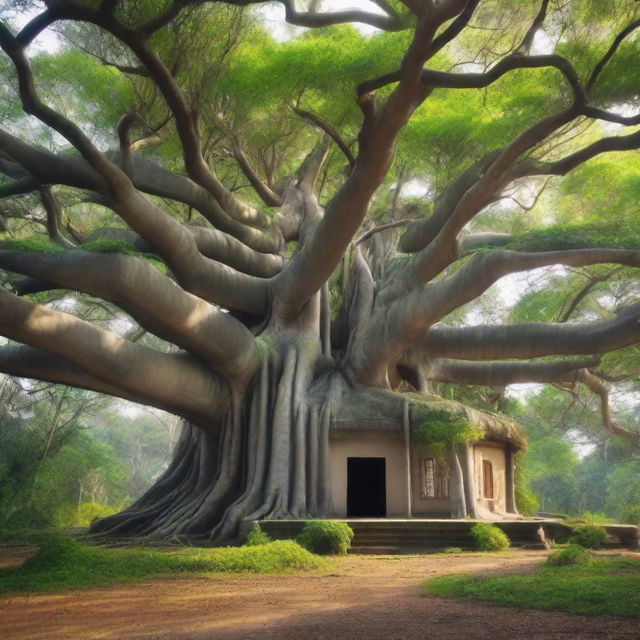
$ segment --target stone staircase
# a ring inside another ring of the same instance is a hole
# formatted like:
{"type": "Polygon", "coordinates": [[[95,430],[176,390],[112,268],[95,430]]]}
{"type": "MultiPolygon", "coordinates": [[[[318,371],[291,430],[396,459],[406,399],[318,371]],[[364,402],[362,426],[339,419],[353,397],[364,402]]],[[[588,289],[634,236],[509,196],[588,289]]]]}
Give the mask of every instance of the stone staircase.
{"type": "MultiPolygon", "coordinates": [[[[448,547],[459,547],[466,550],[474,548],[474,541],[469,530],[477,522],[470,520],[438,519],[386,519],[345,519],[340,521],[348,523],[354,532],[351,553],[368,554],[403,554],[436,552],[448,547]]],[[[528,548],[545,548],[540,533],[541,526],[546,537],[553,539],[567,533],[569,529],[563,522],[547,520],[513,520],[492,522],[507,533],[513,547],[528,548]]],[[[262,529],[274,539],[292,539],[301,532],[304,526],[304,521],[283,520],[264,520],[259,523],[262,529]]],[[[638,547],[638,528],[625,525],[607,525],[610,534],[617,536],[618,543],[611,546],[638,547]]]]}

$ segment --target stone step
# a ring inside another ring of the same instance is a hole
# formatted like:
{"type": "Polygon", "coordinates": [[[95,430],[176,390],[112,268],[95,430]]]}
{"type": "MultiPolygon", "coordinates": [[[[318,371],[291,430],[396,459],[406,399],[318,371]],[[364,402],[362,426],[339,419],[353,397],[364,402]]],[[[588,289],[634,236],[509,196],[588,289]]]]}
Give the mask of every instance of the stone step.
{"type": "MultiPolygon", "coordinates": [[[[371,549],[370,553],[406,553],[442,550],[447,547],[473,548],[474,540],[469,530],[477,523],[469,520],[426,520],[417,518],[404,520],[392,519],[371,519],[343,520],[355,531],[352,546],[353,552],[361,553],[363,549],[371,549]]],[[[543,548],[538,532],[542,525],[548,538],[554,538],[570,530],[566,524],[558,521],[519,520],[492,522],[508,535],[512,545],[518,547],[543,548]]],[[[275,539],[295,538],[304,529],[305,521],[266,520],[259,523],[266,533],[275,539]]],[[[619,544],[614,541],[606,546],[623,546],[638,549],[638,528],[627,525],[604,525],[607,532],[619,539],[619,544]]]]}

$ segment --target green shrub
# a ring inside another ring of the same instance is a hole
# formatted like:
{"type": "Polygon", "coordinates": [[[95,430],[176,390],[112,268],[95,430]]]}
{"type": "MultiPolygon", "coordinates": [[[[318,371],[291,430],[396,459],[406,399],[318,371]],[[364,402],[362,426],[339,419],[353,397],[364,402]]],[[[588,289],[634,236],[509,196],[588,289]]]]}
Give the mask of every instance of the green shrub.
{"type": "Polygon", "coordinates": [[[509,548],[510,542],[508,536],[499,527],[486,523],[478,523],[471,528],[471,533],[475,541],[477,549],[484,551],[502,551],[509,548]]]}
{"type": "Polygon", "coordinates": [[[258,546],[266,544],[272,541],[268,534],[262,530],[258,523],[254,523],[251,528],[248,532],[245,538],[244,546],[258,546]]]}
{"type": "Polygon", "coordinates": [[[310,521],[306,523],[302,533],[295,539],[299,544],[313,553],[324,555],[346,555],[351,545],[351,541],[354,535],[353,531],[346,523],[326,520],[320,521],[310,521]]]}
{"type": "Polygon", "coordinates": [[[590,557],[587,551],[580,545],[572,545],[563,549],[557,550],[550,553],[547,558],[547,565],[552,566],[563,566],[584,564],[590,561],[590,557]]]}
{"type": "Polygon", "coordinates": [[[66,504],[57,509],[54,515],[53,522],[56,527],[64,529],[70,527],[88,527],[95,519],[106,517],[118,512],[121,508],[93,502],[85,502],[78,507],[70,504],[66,504]]]}
{"type": "Polygon", "coordinates": [[[621,517],[623,523],[635,525],[640,527],[640,505],[636,505],[627,509],[623,514],[622,519],[621,517]]]}
{"type": "Polygon", "coordinates": [[[601,526],[590,524],[581,524],[583,525],[578,525],[573,528],[573,534],[569,539],[569,543],[575,545],[579,545],[586,548],[595,549],[599,549],[606,540],[607,536],[605,529],[601,526]]]}
{"type": "Polygon", "coordinates": [[[445,554],[453,554],[462,553],[463,549],[459,547],[448,547],[443,550],[444,555],[445,554]]]}

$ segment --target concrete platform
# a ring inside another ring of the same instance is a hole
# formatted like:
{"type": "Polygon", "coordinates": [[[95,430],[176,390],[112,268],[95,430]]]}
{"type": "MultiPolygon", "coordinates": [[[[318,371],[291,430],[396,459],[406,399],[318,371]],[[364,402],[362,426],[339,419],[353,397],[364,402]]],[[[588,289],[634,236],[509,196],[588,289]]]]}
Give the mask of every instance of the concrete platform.
{"type": "MultiPolygon", "coordinates": [[[[449,547],[474,548],[474,540],[470,532],[472,526],[481,521],[468,519],[380,518],[332,519],[347,523],[354,531],[352,553],[376,553],[381,554],[434,552],[449,547]]],[[[571,534],[571,527],[561,520],[528,518],[522,519],[486,521],[499,527],[507,534],[513,547],[528,548],[544,548],[544,540],[564,539],[571,534]]],[[[603,525],[609,536],[606,548],[622,547],[638,549],[639,543],[638,528],[632,525],[603,525]]],[[[258,523],[264,531],[274,539],[293,539],[303,530],[305,520],[263,520],[258,523]]]]}

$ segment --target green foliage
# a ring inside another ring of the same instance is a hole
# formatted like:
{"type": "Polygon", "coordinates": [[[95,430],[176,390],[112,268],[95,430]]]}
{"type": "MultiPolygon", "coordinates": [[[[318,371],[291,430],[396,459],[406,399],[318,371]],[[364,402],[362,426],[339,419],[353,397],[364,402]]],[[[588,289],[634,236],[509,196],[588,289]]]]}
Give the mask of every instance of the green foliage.
{"type": "Polygon", "coordinates": [[[224,572],[239,573],[279,573],[291,570],[304,570],[320,568],[324,565],[322,561],[292,541],[276,541],[261,546],[216,548],[184,548],[177,551],[162,551],[143,548],[104,548],[85,545],[66,537],[53,537],[44,543],[37,554],[25,562],[20,568],[0,570],[0,593],[55,591],[106,585],[166,575],[184,574],[189,575],[207,575],[224,572]]]}
{"type": "Polygon", "coordinates": [[[508,549],[510,545],[509,539],[505,532],[497,526],[486,523],[477,523],[471,529],[471,534],[475,541],[476,548],[481,551],[502,551],[508,549]]]}
{"type": "Polygon", "coordinates": [[[568,442],[557,435],[543,437],[530,443],[527,454],[528,466],[531,480],[530,485],[533,492],[539,497],[542,510],[565,513],[571,510],[571,505],[577,501],[578,485],[575,470],[579,462],[579,458],[568,442]]]}
{"type": "Polygon", "coordinates": [[[465,412],[448,409],[427,408],[421,405],[417,409],[419,421],[412,422],[412,436],[417,441],[428,445],[436,455],[443,455],[450,447],[467,442],[480,439],[483,434],[482,429],[471,423],[465,412]]]}
{"type": "Polygon", "coordinates": [[[538,609],[564,611],[576,614],[597,615],[614,615],[640,617],[640,559],[624,557],[612,558],[594,558],[590,562],[573,565],[554,567],[546,566],[533,573],[482,578],[466,575],[443,576],[431,579],[424,583],[424,588],[431,594],[468,600],[486,600],[496,604],[538,609]]]}
{"type": "Polygon", "coordinates": [[[442,553],[447,554],[456,554],[463,553],[463,549],[460,547],[446,547],[442,552],[442,553]]]}
{"type": "Polygon", "coordinates": [[[258,523],[254,523],[250,529],[247,534],[244,542],[245,546],[257,546],[267,544],[272,540],[267,533],[262,530],[258,523]]]}
{"type": "Polygon", "coordinates": [[[640,526],[640,505],[636,505],[628,508],[622,515],[621,520],[623,523],[637,525],[635,526],[640,526]]]}
{"type": "Polygon", "coordinates": [[[573,544],[565,548],[556,550],[549,553],[546,563],[549,566],[558,566],[579,565],[587,563],[591,560],[589,553],[583,547],[578,544],[573,544]]]}
{"type": "Polygon", "coordinates": [[[66,251],[61,246],[55,243],[46,236],[39,235],[19,238],[14,237],[4,234],[0,234],[0,249],[7,250],[42,253],[57,253],[66,251]]]}
{"type": "Polygon", "coordinates": [[[4,384],[5,397],[0,396],[0,437],[4,445],[0,448],[0,529],[46,528],[88,525],[93,518],[107,515],[141,494],[164,469],[173,447],[171,425],[176,428],[175,422],[165,418],[161,423],[150,413],[141,414],[133,418],[109,411],[105,403],[86,392],[47,385],[30,387],[28,394],[7,380],[4,384]],[[13,389],[13,396],[6,394],[13,389]]]}
{"type": "Polygon", "coordinates": [[[95,519],[102,518],[112,515],[120,510],[120,506],[113,506],[91,502],[83,502],[77,510],[75,518],[71,526],[88,527],[95,519]]]}
{"type": "Polygon", "coordinates": [[[615,517],[621,518],[631,509],[640,505],[640,461],[636,460],[622,462],[614,466],[608,466],[606,478],[606,497],[604,503],[604,510],[615,517]]]}
{"type": "Polygon", "coordinates": [[[586,548],[595,549],[599,549],[606,540],[607,536],[605,529],[603,527],[592,524],[581,524],[583,525],[578,525],[573,528],[574,533],[569,539],[570,544],[575,545],[579,545],[586,548]]]}
{"type": "Polygon", "coordinates": [[[540,506],[540,502],[530,486],[530,472],[528,466],[528,462],[527,451],[520,451],[516,454],[515,471],[515,495],[516,505],[518,512],[524,515],[531,515],[538,511],[540,506]]]}
{"type": "Polygon", "coordinates": [[[571,518],[569,520],[570,523],[581,524],[603,524],[611,522],[611,520],[605,513],[599,512],[593,512],[586,510],[571,518]]]}
{"type": "Polygon", "coordinates": [[[299,544],[313,553],[321,555],[346,555],[351,545],[351,541],[354,535],[353,531],[347,523],[327,520],[310,521],[305,524],[303,531],[296,539],[299,544]]]}

